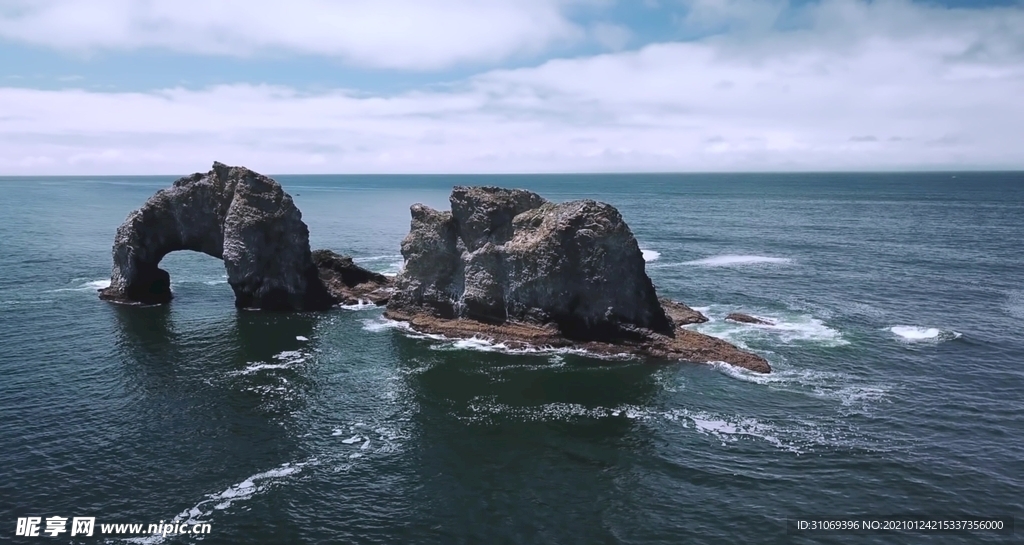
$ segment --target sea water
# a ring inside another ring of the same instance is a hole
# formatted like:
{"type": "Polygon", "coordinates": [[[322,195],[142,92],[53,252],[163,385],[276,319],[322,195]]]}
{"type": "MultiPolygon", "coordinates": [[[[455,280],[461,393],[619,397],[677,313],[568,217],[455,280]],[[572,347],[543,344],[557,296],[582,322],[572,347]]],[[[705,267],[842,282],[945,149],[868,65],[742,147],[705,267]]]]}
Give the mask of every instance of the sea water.
{"type": "MultiPolygon", "coordinates": [[[[0,535],[13,539],[16,517],[94,517],[100,522],[145,523],[174,520],[210,523],[204,543],[581,543],[889,543],[915,536],[787,536],[786,518],[924,513],[936,516],[1024,516],[1024,174],[1012,173],[902,174],[472,176],[277,176],[310,227],[312,246],[352,255],[362,266],[391,275],[401,271],[400,242],[409,229],[409,205],[419,202],[445,210],[452,185],[484,184],[531,189],[554,201],[589,197],[615,205],[633,229],[659,293],[701,309],[711,321],[691,327],[765,356],[776,371],[763,376],[728,366],[593,358],[577,350],[512,350],[484,339],[455,340],[414,333],[367,304],[320,313],[283,314],[237,311],[220,261],[185,251],[164,258],[176,298],[166,307],[127,307],[101,302],[95,292],[109,281],[113,234],[126,215],[174,177],[0,178],[0,535]],[[734,311],[769,319],[773,326],[732,323],[723,318],[734,311]]],[[[941,538],[950,543],[1005,542],[1006,536],[957,535],[941,538]]],[[[195,543],[196,536],[156,536],[134,542],[195,543]]]]}

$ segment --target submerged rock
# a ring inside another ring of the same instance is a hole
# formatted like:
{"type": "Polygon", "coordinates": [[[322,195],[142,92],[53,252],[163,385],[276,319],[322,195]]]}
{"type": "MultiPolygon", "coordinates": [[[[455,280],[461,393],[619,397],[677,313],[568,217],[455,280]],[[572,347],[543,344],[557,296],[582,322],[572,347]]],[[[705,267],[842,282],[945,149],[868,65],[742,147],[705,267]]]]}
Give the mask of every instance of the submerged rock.
{"type": "Polygon", "coordinates": [[[741,313],[732,313],[726,316],[726,320],[728,320],[743,323],[759,325],[774,325],[773,322],[741,313]]]}
{"type": "Polygon", "coordinates": [[[175,181],[171,188],[158,191],[139,209],[131,213],[117,231],[112,251],[114,263],[109,287],[101,291],[101,298],[118,302],[154,304],[169,302],[172,297],[169,274],[157,266],[166,254],[181,250],[197,251],[223,260],[237,307],[273,310],[324,310],[336,302],[322,283],[310,252],[308,230],[291,198],[276,181],[245,168],[214,163],[212,171],[187,176],[175,181]]]}
{"type": "Polygon", "coordinates": [[[381,305],[386,304],[391,294],[390,279],[384,275],[370,271],[356,265],[351,257],[340,255],[330,250],[317,250],[312,252],[312,259],[319,272],[319,277],[331,295],[341,304],[350,305],[366,303],[381,305]]]}
{"type": "Polygon", "coordinates": [[[771,370],[764,359],[700,333],[678,329],[680,325],[707,321],[703,315],[681,304],[659,299],[646,271],[642,253],[628,226],[614,207],[588,199],[554,204],[531,192],[490,187],[454,187],[450,198],[451,212],[436,211],[421,204],[411,206],[411,228],[401,247],[406,266],[395,282],[395,290],[388,303],[386,316],[407,322],[421,331],[452,336],[482,335],[511,346],[521,344],[581,347],[594,352],[609,354],[631,353],[661,358],[700,361],[723,361],[762,372],[771,370]]]}

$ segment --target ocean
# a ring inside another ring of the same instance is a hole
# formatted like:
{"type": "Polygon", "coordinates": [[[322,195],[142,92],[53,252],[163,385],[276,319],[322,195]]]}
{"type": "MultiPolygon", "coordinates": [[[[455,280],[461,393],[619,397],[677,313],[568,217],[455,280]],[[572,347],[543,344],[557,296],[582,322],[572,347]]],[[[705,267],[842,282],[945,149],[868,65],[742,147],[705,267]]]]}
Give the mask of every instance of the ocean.
{"type": "Polygon", "coordinates": [[[236,310],[219,260],[181,251],[164,259],[176,298],[170,305],[142,309],[100,302],[95,291],[109,280],[113,234],[128,213],[176,177],[0,178],[0,541],[63,543],[641,544],[764,543],[1003,543],[1015,538],[991,533],[812,534],[787,531],[787,520],[804,517],[889,518],[906,514],[934,518],[1024,516],[1024,173],[807,174],[436,176],[274,176],[293,197],[311,231],[311,246],[351,255],[366,268],[396,274],[413,202],[445,209],[452,185],[495,185],[530,189],[553,201],[592,198],[618,207],[644,249],[648,271],[660,293],[700,309],[712,319],[694,328],[762,354],[776,371],[762,376],[722,365],[601,360],[571,351],[512,351],[478,340],[450,340],[413,334],[364,305],[317,313],[277,314],[236,310]],[[18,537],[18,518],[95,517],[95,536],[18,537]],[[208,535],[100,534],[100,523],[166,523],[176,519],[209,523],[208,535]],[[723,317],[737,311],[773,319],[776,327],[730,323],[723,317]]]}

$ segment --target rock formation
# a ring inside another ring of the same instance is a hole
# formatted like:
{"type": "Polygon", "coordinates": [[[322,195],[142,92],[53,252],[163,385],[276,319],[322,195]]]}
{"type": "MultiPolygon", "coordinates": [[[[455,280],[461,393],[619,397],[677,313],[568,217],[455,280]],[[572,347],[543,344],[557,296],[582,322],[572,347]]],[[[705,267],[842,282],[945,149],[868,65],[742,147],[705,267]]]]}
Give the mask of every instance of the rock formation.
{"type": "Polygon", "coordinates": [[[319,272],[319,277],[331,295],[341,304],[350,305],[365,303],[380,305],[386,304],[392,292],[390,279],[381,274],[373,272],[355,265],[351,257],[341,255],[329,250],[317,250],[312,252],[313,261],[319,272]]]}
{"type": "Polygon", "coordinates": [[[719,340],[677,327],[707,320],[701,314],[679,303],[660,301],[645,268],[644,258],[628,226],[614,207],[590,200],[552,203],[531,192],[490,187],[455,187],[450,198],[452,212],[440,212],[419,204],[411,206],[411,231],[401,245],[406,267],[395,281],[395,290],[388,303],[386,315],[424,331],[455,336],[483,335],[504,343],[582,347],[598,353],[616,354],[626,352],[661,358],[700,361],[724,361],[762,372],[771,370],[766,361],[719,340]]]}
{"type": "Polygon", "coordinates": [[[118,302],[151,304],[166,303],[172,298],[169,274],[157,266],[166,254],[180,250],[198,251],[223,260],[237,307],[273,310],[318,310],[328,308],[337,302],[323,282],[310,250],[308,230],[291,198],[276,181],[245,168],[215,163],[211,172],[194,174],[175,181],[171,188],[158,191],[141,208],[132,212],[118,229],[114,241],[111,286],[101,291],[101,298],[118,302]]]}
{"type": "Polygon", "coordinates": [[[726,320],[749,324],[762,325],[775,325],[770,321],[740,313],[732,313],[726,316],[726,320]]]}
{"type": "Polygon", "coordinates": [[[704,323],[709,319],[701,313],[681,303],[664,298],[659,299],[667,315],[673,320],[674,324],[678,327],[685,325],[704,323]]]}

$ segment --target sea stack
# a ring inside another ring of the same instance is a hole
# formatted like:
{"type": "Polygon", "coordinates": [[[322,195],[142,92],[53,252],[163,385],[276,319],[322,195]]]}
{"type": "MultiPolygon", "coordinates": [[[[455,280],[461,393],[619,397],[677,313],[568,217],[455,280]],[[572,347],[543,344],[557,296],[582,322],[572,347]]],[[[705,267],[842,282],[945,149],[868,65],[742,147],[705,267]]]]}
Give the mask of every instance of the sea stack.
{"type": "Polygon", "coordinates": [[[707,320],[681,303],[659,301],[654,285],[646,273],[643,255],[628,225],[613,206],[591,200],[552,203],[529,191],[491,187],[455,187],[450,195],[451,211],[437,211],[420,204],[411,206],[411,229],[401,246],[406,265],[396,280],[386,313],[388,317],[409,322],[414,329],[451,336],[484,336],[504,343],[578,347],[604,354],[634,353],[658,358],[704,362],[722,361],[760,372],[771,371],[765,360],[717,339],[684,329],[669,314],[688,324],[707,320]]]}
{"type": "Polygon", "coordinates": [[[181,250],[197,251],[223,260],[237,307],[267,310],[324,310],[339,302],[326,286],[310,250],[308,229],[292,199],[275,180],[246,168],[214,163],[212,171],[183,177],[155,194],[140,208],[132,212],[117,230],[112,251],[114,261],[110,286],[99,293],[102,299],[123,303],[159,304],[171,301],[170,275],[158,265],[166,254],[181,250]]]}

